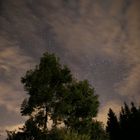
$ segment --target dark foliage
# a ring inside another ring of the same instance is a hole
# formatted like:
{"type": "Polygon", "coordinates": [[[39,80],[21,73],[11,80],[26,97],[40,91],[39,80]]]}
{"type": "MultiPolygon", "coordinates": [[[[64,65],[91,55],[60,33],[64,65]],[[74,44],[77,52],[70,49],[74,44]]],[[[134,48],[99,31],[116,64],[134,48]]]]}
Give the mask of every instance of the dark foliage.
{"type": "Polygon", "coordinates": [[[139,131],[140,129],[140,108],[138,108],[133,104],[135,103],[131,103],[131,105],[130,107],[125,103],[120,112],[120,114],[118,120],[114,112],[110,109],[108,115],[108,120],[106,130],[109,134],[111,140],[118,140],[116,139],[123,140],[133,140],[140,139],[139,131]]]}
{"type": "Polygon", "coordinates": [[[115,114],[112,109],[109,109],[108,118],[106,130],[108,134],[109,132],[110,138],[112,140],[118,140],[119,138],[119,134],[120,128],[118,120],[115,114]]]}
{"type": "Polygon", "coordinates": [[[69,69],[65,66],[60,65],[59,60],[54,54],[45,53],[41,59],[39,64],[34,69],[27,71],[26,75],[22,78],[21,82],[23,83],[25,90],[29,96],[23,102],[21,106],[21,114],[24,116],[28,116],[29,119],[26,121],[24,127],[18,132],[7,132],[8,136],[7,140],[50,140],[48,139],[57,140],[87,140],[91,139],[96,140],[107,140],[106,134],[101,123],[97,121],[93,121],[93,118],[97,115],[99,104],[98,97],[99,96],[95,95],[94,88],[89,84],[87,80],[79,81],[74,78],[73,77],[69,69]],[[53,125],[50,131],[48,125],[48,124],[50,119],[53,125]],[[58,125],[63,123],[63,127],[65,131],[61,129],[58,130],[58,125]]]}

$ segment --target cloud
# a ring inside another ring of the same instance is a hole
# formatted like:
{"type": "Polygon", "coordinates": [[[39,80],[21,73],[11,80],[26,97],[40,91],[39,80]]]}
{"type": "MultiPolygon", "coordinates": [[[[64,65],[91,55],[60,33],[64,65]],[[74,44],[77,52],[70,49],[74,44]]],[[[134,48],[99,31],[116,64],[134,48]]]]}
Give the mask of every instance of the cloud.
{"type": "Polygon", "coordinates": [[[6,105],[8,109],[13,108],[15,111],[18,106],[17,107],[17,102],[19,105],[22,95],[23,97],[22,89],[23,89],[20,83],[20,79],[23,74],[26,70],[26,68],[30,68],[33,64],[33,59],[22,54],[20,49],[18,46],[14,46],[14,44],[13,43],[11,47],[10,45],[4,47],[5,44],[1,41],[4,45],[3,46],[4,48],[0,50],[0,77],[1,75],[0,84],[0,92],[1,90],[0,99],[0,104],[6,105]]]}
{"type": "Polygon", "coordinates": [[[119,84],[118,86],[117,84],[118,91],[122,96],[126,96],[129,100],[134,100],[136,102],[140,103],[139,100],[140,96],[139,94],[140,90],[139,86],[140,80],[140,65],[138,65],[134,67],[130,70],[130,72],[126,78],[124,78],[124,80],[120,83],[119,84]]]}
{"type": "Polygon", "coordinates": [[[2,45],[0,53],[0,97],[0,111],[1,117],[0,121],[1,131],[5,129],[5,125],[7,125],[8,126],[17,124],[19,122],[23,122],[23,118],[21,118],[20,111],[20,105],[22,101],[25,96],[23,93],[23,88],[21,84],[20,85],[20,81],[21,75],[22,77],[24,72],[25,74],[26,69],[31,68],[34,61],[33,60],[33,59],[23,54],[19,47],[18,48],[18,44],[11,42],[9,42],[9,40],[0,39],[1,45],[2,45]],[[9,117],[10,115],[10,119],[9,117]]]}
{"type": "MultiPolygon", "coordinates": [[[[108,14],[103,14],[106,12],[102,8],[103,5],[95,2],[93,6],[91,3],[93,10],[96,6],[96,12],[94,11],[84,14],[88,7],[84,6],[79,8],[81,14],[76,17],[78,18],[72,18],[69,16],[69,12],[59,14],[59,12],[52,17],[56,20],[50,19],[51,24],[57,36],[57,40],[64,45],[67,50],[66,55],[68,55],[67,59],[69,64],[76,73],[80,72],[81,75],[87,75],[83,77],[91,79],[98,79],[92,82],[95,83],[97,89],[102,88],[106,85],[105,93],[111,86],[116,90],[112,90],[112,93],[108,93],[109,97],[113,93],[118,95],[118,99],[119,97],[126,96],[121,98],[124,100],[134,100],[133,96],[134,94],[136,98],[139,94],[139,84],[140,76],[139,78],[140,64],[140,55],[139,43],[140,45],[139,36],[139,26],[140,22],[139,13],[139,2],[127,0],[127,1],[120,0],[115,2],[115,4],[110,6],[110,11],[108,11],[108,14]],[[103,66],[103,68],[99,67],[98,69],[98,64],[103,66]],[[111,61],[110,65],[106,63],[110,63],[108,62],[111,61]],[[98,63],[96,62],[98,57],[98,63]],[[95,71],[96,75],[93,75],[95,71]],[[69,54],[70,52],[71,56],[69,54]]],[[[100,94],[100,90],[96,91],[100,94]]],[[[106,94],[100,96],[106,96],[106,94]]]]}
{"type": "Polygon", "coordinates": [[[139,15],[138,13],[140,12],[139,7],[140,4],[139,1],[135,2],[134,1],[130,7],[129,11],[127,13],[128,23],[127,27],[129,31],[128,41],[124,44],[124,50],[123,50],[125,58],[125,62],[128,66],[129,69],[124,78],[118,85],[116,89],[117,89],[120,94],[124,96],[130,100],[134,100],[139,103],[139,94],[140,90],[139,86],[140,80],[140,46],[139,48],[140,42],[139,38],[140,32],[140,27],[139,29],[140,19],[138,15],[139,15]]]}
{"type": "Polygon", "coordinates": [[[116,114],[116,115],[120,115],[117,113],[119,113],[121,109],[121,104],[123,103],[118,100],[114,100],[107,102],[100,110],[98,116],[97,115],[97,120],[102,121],[105,125],[107,122],[107,115],[110,107],[116,114]]]}

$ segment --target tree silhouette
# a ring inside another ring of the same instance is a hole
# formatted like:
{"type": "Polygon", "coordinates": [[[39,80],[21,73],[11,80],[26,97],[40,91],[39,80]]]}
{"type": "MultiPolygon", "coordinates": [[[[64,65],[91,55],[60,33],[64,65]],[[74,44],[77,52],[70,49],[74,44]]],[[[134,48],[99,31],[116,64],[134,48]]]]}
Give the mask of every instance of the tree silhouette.
{"type": "MultiPolygon", "coordinates": [[[[21,107],[21,111],[22,115],[28,115],[33,118],[33,120],[40,129],[44,129],[44,131],[48,129],[47,127],[48,117],[50,117],[54,118],[53,114],[56,103],[61,102],[61,98],[65,93],[66,85],[72,81],[72,77],[70,72],[68,68],[64,66],[64,67],[59,64],[59,60],[52,54],[45,53],[43,57],[41,58],[40,63],[34,70],[31,70],[27,71],[26,75],[22,78],[22,82],[26,91],[29,96],[29,98],[24,100],[21,107]]],[[[54,123],[56,122],[54,119],[54,123]]]]}
{"type": "Polygon", "coordinates": [[[140,109],[135,107],[134,103],[131,103],[131,107],[127,107],[129,106],[126,104],[125,104],[120,113],[120,118],[119,118],[121,130],[121,134],[124,140],[125,139],[136,139],[140,138],[139,132],[140,128],[140,109]]]}
{"type": "MultiPolygon", "coordinates": [[[[52,122],[52,131],[57,128],[60,123],[64,123],[65,130],[66,129],[75,131],[81,135],[94,133],[95,129],[96,128],[92,126],[97,126],[97,123],[94,124],[92,120],[97,114],[99,105],[98,96],[94,92],[94,88],[89,84],[87,80],[79,81],[75,79],[72,75],[70,71],[67,67],[60,64],[58,58],[53,54],[45,53],[41,58],[39,64],[33,69],[27,71],[24,77],[22,77],[21,81],[28,96],[23,102],[21,106],[21,114],[24,116],[28,116],[29,119],[26,121],[24,126],[21,130],[23,132],[12,133],[8,133],[9,139],[7,140],[11,140],[10,137],[13,137],[13,140],[15,140],[17,136],[19,140],[19,137],[23,138],[23,135],[31,139],[38,140],[36,139],[44,140],[48,137],[50,132],[48,126],[49,118],[52,122]]],[[[102,126],[98,125],[98,133],[103,132],[102,126]]]]}
{"type": "Polygon", "coordinates": [[[140,108],[138,108],[133,104],[135,103],[131,103],[131,104],[130,108],[126,103],[123,104],[125,105],[121,107],[121,109],[120,114],[118,120],[115,114],[111,109],[109,110],[107,126],[106,130],[109,134],[111,140],[115,140],[117,139],[121,140],[125,140],[140,139],[140,133],[139,135],[140,125],[140,108]]]}
{"type": "Polygon", "coordinates": [[[113,140],[118,140],[119,138],[119,130],[120,132],[119,124],[118,120],[115,114],[112,109],[109,109],[108,118],[106,130],[108,134],[109,132],[110,139],[113,140]]]}

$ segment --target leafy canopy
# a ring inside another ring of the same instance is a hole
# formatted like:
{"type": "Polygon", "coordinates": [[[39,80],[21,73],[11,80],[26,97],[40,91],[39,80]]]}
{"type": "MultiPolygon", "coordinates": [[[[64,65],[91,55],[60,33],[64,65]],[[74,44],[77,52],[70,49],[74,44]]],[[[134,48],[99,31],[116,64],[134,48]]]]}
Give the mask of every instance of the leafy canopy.
{"type": "Polygon", "coordinates": [[[56,127],[62,121],[65,125],[67,127],[78,130],[79,132],[86,131],[92,121],[92,118],[95,117],[98,111],[99,102],[98,100],[98,96],[94,94],[94,90],[86,80],[82,81],[79,81],[74,78],[73,77],[70,71],[67,66],[60,65],[59,60],[54,54],[45,53],[41,59],[40,64],[35,67],[35,69],[30,70],[26,72],[26,76],[22,77],[21,83],[22,82],[25,90],[29,96],[23,102],[21,106],[21,114],[29,116],[35,124],[37,128],[43,131],[47,131],[48,129],[47,122],[49,117],[52,121],[53,127],[56,127]]]}

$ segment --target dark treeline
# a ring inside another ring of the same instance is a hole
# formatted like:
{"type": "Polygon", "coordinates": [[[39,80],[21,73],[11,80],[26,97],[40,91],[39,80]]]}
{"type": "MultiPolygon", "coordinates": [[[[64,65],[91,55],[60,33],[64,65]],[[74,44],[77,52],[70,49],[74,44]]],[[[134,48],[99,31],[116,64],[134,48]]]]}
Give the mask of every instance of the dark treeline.
{"type": "Polygon", "coordinates": [[[140,108],[138,108],[133,104],[135,103],[131,103],[131,104],[130,108],[125,102],[124,106],[122,106],[119,116],[119,117],[116,116],[112,109],[109,110],[108,117],[107,125],[106,130],[108,133],[110,137],[110,140],[133,140],[140,139],[140,108]]]}
{"type": "Polygon", "coordinates": [[[58,58],[53,54],[45,53],[41,59],[39,64],[33,69],[26,72],[25,76],[21,78],[21,81],[24,86],[25,91],[28,95],[21,105],[21,116],[29,116],[23,127],[16,131],[7,131],[7,140],[126,140],[139,138],[138,131],[140,127],[140,109],[135,107],[134,103],[132,103],[130,108],[126,103],[122,108],[119,118],[117,118],[114,112],[110,109],[108,114],[108,118],[107,125],[105,130],[102,123],[94,119],[97,115],[99,106],[98,96],[96,95],[93,87],[89,84],[87,80],[80,81],[73,77],[68,67],[61,65],[58,58]]]}

